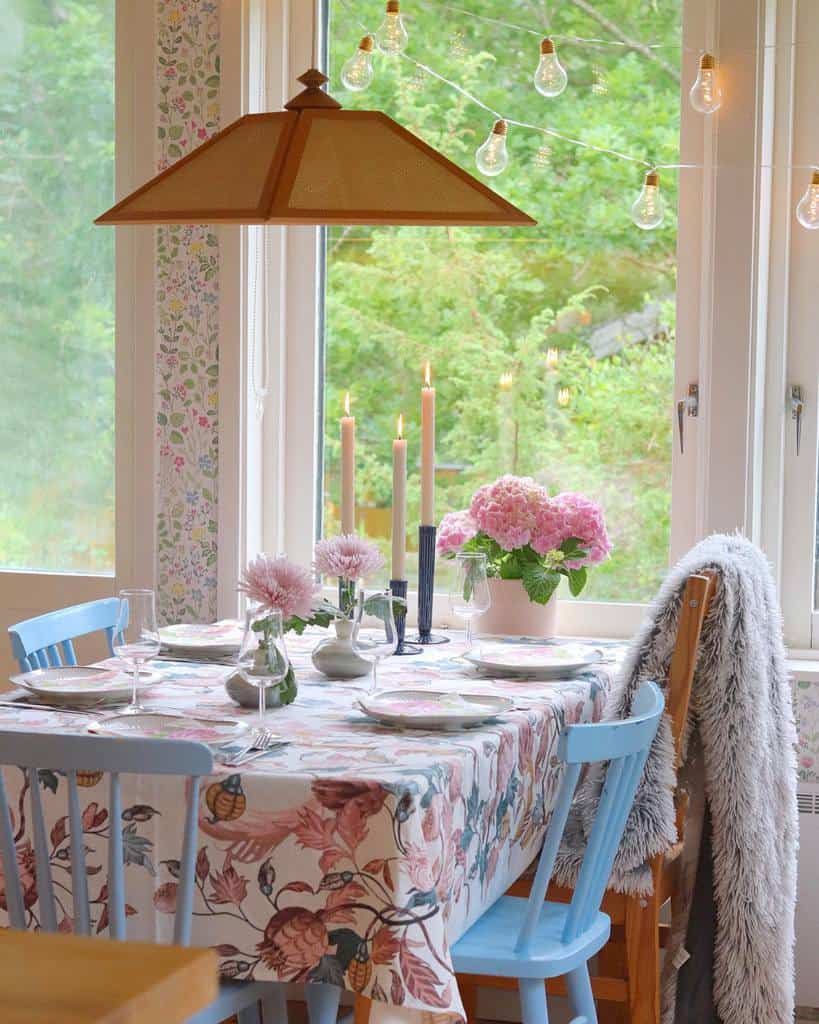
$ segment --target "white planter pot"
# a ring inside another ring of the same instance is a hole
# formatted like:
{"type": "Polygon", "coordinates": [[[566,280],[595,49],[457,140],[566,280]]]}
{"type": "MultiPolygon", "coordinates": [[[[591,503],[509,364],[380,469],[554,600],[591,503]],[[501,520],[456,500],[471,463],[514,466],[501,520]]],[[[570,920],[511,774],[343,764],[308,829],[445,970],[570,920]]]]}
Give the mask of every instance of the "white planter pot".
{"type": "Polygon", "coordinates": [[[557,591],[545,606],[531,602],[520,580],[505,580],[492,578],[488,581],[492,600],[491,609],[476,619],[476,633],[486,635],[506,635],[523,637],[550,638],[557,633],[557,591]]]}

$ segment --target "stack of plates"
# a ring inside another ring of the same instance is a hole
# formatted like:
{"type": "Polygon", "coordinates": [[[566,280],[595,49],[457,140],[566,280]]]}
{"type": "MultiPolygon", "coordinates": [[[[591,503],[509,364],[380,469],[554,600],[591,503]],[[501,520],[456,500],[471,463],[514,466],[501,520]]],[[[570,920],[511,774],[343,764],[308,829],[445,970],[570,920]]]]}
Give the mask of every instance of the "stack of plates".
{"type": "Polygon", "coordinates": [[[542,641],[490,641],[480,641],[480,646],[465,654],[464,658],[484,673],[496,676],[511,677],[526,677],[544,680],[568,678],[604,659],[604,651],[588,645],[571,643],[550,643],[542,641]]]}
{"type": "MultiPolygon", "coordinates": [[[[132,693],[132,674],[125,671],[78,666],[65,666],[37,670],[11,676],[10,681],[36,697],[39,703],[59,707],[101,705],[121,703],[129,700],[132,693]]],[[[160,676],[156,672],[140,671],[139,693],[160,681],[160,676]]]]}
{"type": "Polygon", "coordinates": [[[182,623],[161,628],[159,632],[164,650],[176,657],[202,660],[227,658],[238,654],[242,639],[242,626],[232,619],[209,624],[194,624],[182,623]]]}

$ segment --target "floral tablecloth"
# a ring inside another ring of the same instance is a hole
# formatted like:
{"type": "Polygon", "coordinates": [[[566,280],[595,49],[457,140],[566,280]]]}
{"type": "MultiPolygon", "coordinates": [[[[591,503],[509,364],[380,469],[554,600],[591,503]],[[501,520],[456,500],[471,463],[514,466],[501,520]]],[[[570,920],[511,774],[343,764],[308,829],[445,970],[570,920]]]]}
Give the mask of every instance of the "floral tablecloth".
{"type": "MultiPolygon", "coordinates": [[[[455,733],[393,731],[366,718],[353,704],[366,681],[330,682],[313,670],[308,654],[319,636],[311,632],[288,642],[300,685],[295,705],[268,713],[269,724],[292,742],[239,770],[222,767],[202,787],[193,944],[216,948],[224,976],[334,983],[382,1002],[460,1018],[462,1006],[450,961],[449,946],[523,872],[536,854],[561,775],[555,751],[562,726],[598,718],[609,686],[610,667],[604,665],[573,679],[554,683],[479,677],[458,658],[461,642],[426,649],[420,657],[394,658],[382,666],[380,684],[422,686],[513,695],[516,710],[479,728],[455,733]]],[[[124,829],[129,938],[170,940],[175,904],[184,802],[183,783],[145,775],[124,780],[124,829]]],[[[254,716],[232,704],[224,693],[225,666],[156,661],[162,680],[144,696],[147,707],[254,716]]],[[[92,773],[82,776],[84,829],[95,932],[107,930],[106,881],[107,781],[92,773]]],[[[40,775],[65,930],[71,930],[70,867],[64,780],[47,770],[40,775]]],[[[23,774],[17,769],[6,772],[31,927],[37,927],[36,879],[23,774]]],[[[54,712],[23,712],[1,707],[0,728],[80,731],[88,720],[54,712]]],[[[0,923],[5,919],[5,901],[0,895],[0,923]]]]}

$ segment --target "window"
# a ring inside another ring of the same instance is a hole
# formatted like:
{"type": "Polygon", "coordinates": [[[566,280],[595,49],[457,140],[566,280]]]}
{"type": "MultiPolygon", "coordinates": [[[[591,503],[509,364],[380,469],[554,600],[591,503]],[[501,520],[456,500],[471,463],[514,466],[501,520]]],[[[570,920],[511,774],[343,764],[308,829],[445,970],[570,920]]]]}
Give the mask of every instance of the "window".
{"type": "MultiPolygon", "coordinates": [[[[467,506],[475,488],[505,472],[534,476],[552,491],[579,490],[603,503],[614,545],[613,558],[590,576],[584,600],[645,602],[653,595],[669,559],[675,338],[677,172],[660,171],[667,212],[661,229],[641,232],[630,220],[630,206],[641,187],[645,167],[513,125],[508,131],[509,167],[487,183],[539,220],[535,229],[334,228],[327,230],[324,317],[323,532],[339,530],[339,420],[348,390],[357,424],[358,528],[388,549],[391,495],[391,444],[397,416],[403,412],[409,446],[409,521],[416,522],[419,505],[420,388],[424,363],[430,361],[438,400],[436,516],[467,506]]],[[[344,91],[339,79],[340,66],[354,52],[363,30],[345,0],[329,0],[329,86],[345,107],[379,107],[476,175],[474,155],[495,117],[419,66],[427,65],[503,115],[659,164],[679,164],[681,9],[680,0],[655,0],[649,18],[640,2],[596,0],[589,14],[570,4],[555,7],[551,25],[570,84],[558,99],[545,99],[531,85],[541,37],[547,33],[531,3],[515,0],[500,6],[470,0],[456,9],[417,2],[406,18],[412,44],[404,57],[374,56],[375,78],[364,93],[344,91]],[[501,30],[482,14],[526,27],[501,30]]],[[[412,586],[415,562],[411,555],[408,570],[412,586]]]]}
{"type": "Polygon", "coordinates": [[[0,568],[111,574],[114,567],[114,232],[93,227],[93,218],[112,202],[114,169],[114,0],[0,0],[0,280],[0,343],[3,355],[0,382],[0,568]]]}

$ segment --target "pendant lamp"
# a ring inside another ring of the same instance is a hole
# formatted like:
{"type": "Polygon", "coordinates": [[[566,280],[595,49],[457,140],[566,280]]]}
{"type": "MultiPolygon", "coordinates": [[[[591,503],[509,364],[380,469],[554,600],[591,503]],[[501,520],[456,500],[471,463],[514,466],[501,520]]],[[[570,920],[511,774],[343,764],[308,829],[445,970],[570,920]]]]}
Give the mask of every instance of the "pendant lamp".
{"type": "Polygon", "coordinates": [[[248,114],[238,119],[96,219],[96,224],[252,224],[531,225],[537,222],[381,111],[344,110],[323,88],[328,78],[313,68],[298,79],[306,87],[278,113],[248,114]]]}

